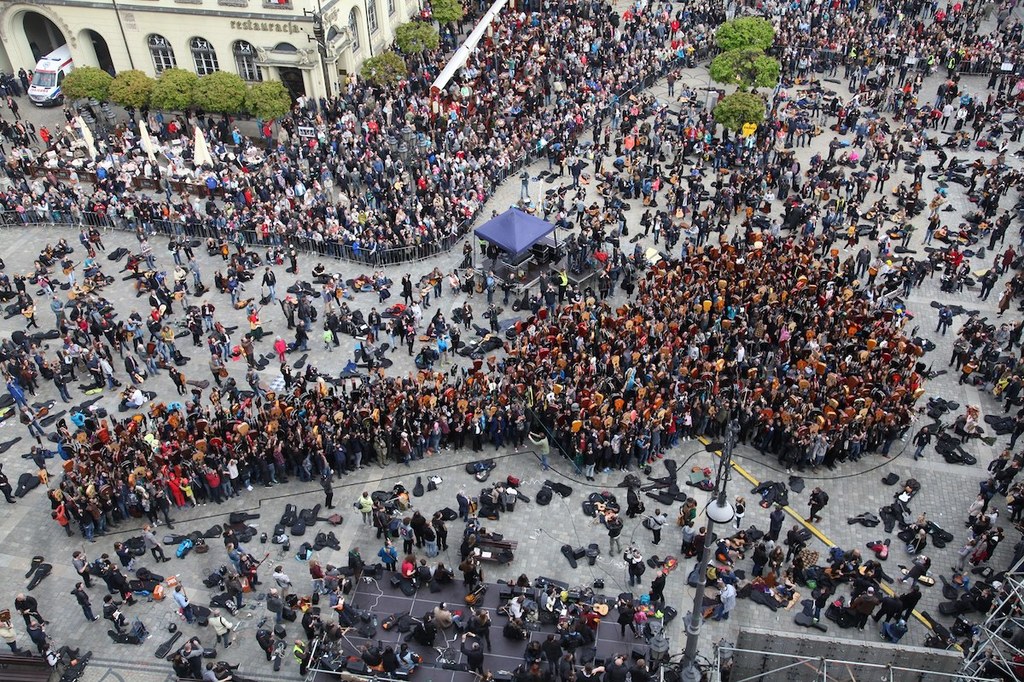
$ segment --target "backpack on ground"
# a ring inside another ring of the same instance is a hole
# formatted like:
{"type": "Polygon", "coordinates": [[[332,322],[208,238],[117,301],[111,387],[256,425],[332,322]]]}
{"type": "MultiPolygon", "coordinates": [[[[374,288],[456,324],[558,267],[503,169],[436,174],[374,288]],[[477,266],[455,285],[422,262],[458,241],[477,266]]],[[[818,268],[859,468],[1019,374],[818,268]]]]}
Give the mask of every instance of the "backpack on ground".
{"type": "Polygon", "coordinates": [[[177,558],[184,558],[192,549],[194,545],[191,539],[187,538],[182,540],[178,546],[175,553],[177,558]]]}

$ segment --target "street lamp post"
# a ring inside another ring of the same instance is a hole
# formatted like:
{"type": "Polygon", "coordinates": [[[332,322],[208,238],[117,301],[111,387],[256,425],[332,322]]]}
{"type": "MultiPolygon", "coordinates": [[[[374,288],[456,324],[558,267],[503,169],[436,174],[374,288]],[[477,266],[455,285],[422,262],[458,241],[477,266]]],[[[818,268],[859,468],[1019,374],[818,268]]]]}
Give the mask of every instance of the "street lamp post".
{"type": "Polygon", "coordinates": [[[313,23],[313,35],[308,37],[309,40],[317,44],[324,81],[325,93],[328,100],[332,97],[330,76],[327,59],[328,55],[328,48],[324,23],[323,18],[322,6],[318,0],[317,10],[313,11],[306,9],[303,10],[304,15],[311,16],[313,23]]]}
{"type": "Polygon", "coordinates": [[[415,177],[412,166],[417,157],[417,140],[416,129],[407,123],[400,131],[401,137],[399,141],[398,151],[403,163],[405,172],[408,173],[410,183],[415,177]]]}
{"type": "MultiPolygon", "coordinates": [[[[703,601],[707,580],[707,570],[712,560],[714,541],[714,528],[716,524],[726,524],[734,518],[734,511],[726,496],[726,490],[731,468],[731,457],[738,429],[735,421],[729,421],[726,438],[719,463],[715,486],[715,496],[706,509],[707,516],[706,531],[697,568],[698,574],[698,582],[695,590],[692,610],[686,622],[686,643],[682,665],[681,682],[699,682],[701,677],[697,662],[698,647],[703,619],[703,601]]],[[[718,444],[708,444],[708,450],[718,449],[718,444]]]]}
{"type": "Polygon", "coordinates": [[[131,70],[136,68],[135,67],[131,51],[124,27],[117,0],[112,0],[112,5],[125,48],[131,70]]]}

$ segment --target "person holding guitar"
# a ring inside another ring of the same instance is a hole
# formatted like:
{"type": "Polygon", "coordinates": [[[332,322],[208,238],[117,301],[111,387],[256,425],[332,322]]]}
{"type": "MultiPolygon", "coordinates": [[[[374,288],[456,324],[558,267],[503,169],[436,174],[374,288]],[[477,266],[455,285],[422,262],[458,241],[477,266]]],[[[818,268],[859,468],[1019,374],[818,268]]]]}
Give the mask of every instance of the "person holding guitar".
{"type": "Polygon", "coordinates": [[[607,509],[604,516],[604,524],[607,528],[609,539],[609,554],[614,554],[622,550],[621,546],[620,537],[623,527],[623,523],[617,512],[611,509],[607,509]]]}
{"type": "Polygon", "coordinates": [[[30,297],[26,293],[23,296],[19,296],[19,302],[22,306],[21,310],[23,315],[27,321],[26,329],[35,327],[38,328],[38,324],[35,318],[35,307],[30,297]]]}
{"type": "Polygon", "coordinates": [[[64,275],[68,277],[73,286],[73,275],[75,268],[75,262],[69,257],[64,257],[60,263],[64,275]]]}

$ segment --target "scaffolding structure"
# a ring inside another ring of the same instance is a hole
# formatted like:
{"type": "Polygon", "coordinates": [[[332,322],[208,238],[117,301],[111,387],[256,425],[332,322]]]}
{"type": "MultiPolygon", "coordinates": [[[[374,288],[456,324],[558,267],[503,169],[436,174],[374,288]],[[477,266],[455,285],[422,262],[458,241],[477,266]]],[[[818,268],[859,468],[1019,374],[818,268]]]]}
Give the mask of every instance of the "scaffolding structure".
{"type": "Polygon", "coordinates": [[[977,675],[985,675],[987,671],[996,671],[1010,679],[1020,679],[1024,674],[1024,557],[1002,576],[1002,581],[999,590],[999,596],[987,617],[975,630],[973,644],[965,659],[962,671],[962,680],[986,679],[977,675]]]}
{"type": "Polygon", "coordinates": [[[776,680],[798,680],[802,682],[849,682],[853,680],[879,682],[967,682],[999,682],[999,678],[971,675],[965,676],[963,672],[938,672],[933,669],[921,667],[908,667],[833,658],[823,658],[775,652],[741,649],[729,646],[718,646],[712,670],[711,682],[766,682],[776,680]],[[729,661],[739,659],[745,656],[753,656],[761,659],[762,664],[757,672],[746,671],[742,672],[730,667],[729,661]]]}
{"type": "Polygon", "coordinates": [[[964,673],[962,653],[954,649],[931,648],[838,639],[833,637],[774,632],[745,627],[740,632],[736,643],[722,641],[715,646],[713,661],[705,668],[707,682],[872,682],[1001,682],[1001,677],[983,671],[975,674],[964,673]]]}

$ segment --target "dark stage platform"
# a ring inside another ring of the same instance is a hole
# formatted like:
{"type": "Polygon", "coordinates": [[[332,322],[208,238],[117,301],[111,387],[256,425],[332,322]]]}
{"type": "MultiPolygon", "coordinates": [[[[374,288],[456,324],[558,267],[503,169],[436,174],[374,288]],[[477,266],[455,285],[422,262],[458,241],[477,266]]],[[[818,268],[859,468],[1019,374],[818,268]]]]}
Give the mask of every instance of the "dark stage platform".
{"type": "MultiPolygon", "coordinates": [[[[385,630],[378,625],[393,614],[401,613],[420,618],[444,601],[452,612],[469,613],[462,582],[458,580],[435,593],[424,587],[412,596],[405,596],[396,588],[391,586],[391,573],[385,572],[382,579],[360,582],[349,597],[349,602],[355,609],[370,611],[377,616],[376,634],[371,638],[361,637],[354,628],[348,631],[331,657],[337,662],[348,656],[361,656],[360,647],[366,643],[398,646],[409,634],[385,630]]],[[[554,625],[532,624],[527,641],[510,640],[503,636],[503,628],[508,619],[498,611],[511,591],[507,585],[489,584],[483,599],[473,606],[489,610],[492,622],[490,636],[492,651],[485,653],[484,669],[493,672],[498,681],[511,679],[511,672],[522,663],[527,644],[533,640],[545,641],[548,634],[557,633],[554,625]]],[[[412,640],[408,642],[411,649],[422,657],[422,662],[411,677],[434,682],[477,682],[477,676],[466,671],[446,669],[441,666],[438,649],[444,650],[445,658],[464,664],[465,658],[461,653],[461,634],[453,627],[447,632],[438,629],[434,648],[425,647],[412,640]]],[[[628,628],[624,639],[619,636],[619,626],[616,622],[615,595],[597,597],[611,606],[610,612],[601,621],[594,646],[582,646],[575,651],[578,665],[592,660],[598,665],[620,653],[626,656],[646,656],[648,647],[643,639],[634,637],[628,628]]],[[[373,679],[373,671],[362,675],[330,671],[327,662],[317,664],[325,652],[321,646],[313,652],[310,674],[306,679],[312,681],[373,679]]],[[[325,606],[322,618],[334,620],[333,614],[325,606]]]]}

